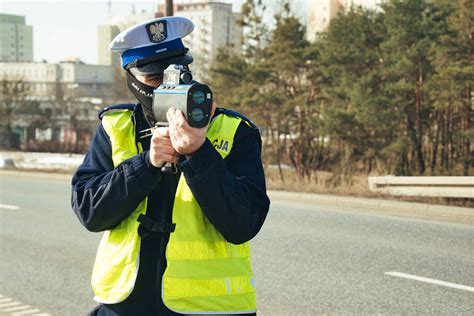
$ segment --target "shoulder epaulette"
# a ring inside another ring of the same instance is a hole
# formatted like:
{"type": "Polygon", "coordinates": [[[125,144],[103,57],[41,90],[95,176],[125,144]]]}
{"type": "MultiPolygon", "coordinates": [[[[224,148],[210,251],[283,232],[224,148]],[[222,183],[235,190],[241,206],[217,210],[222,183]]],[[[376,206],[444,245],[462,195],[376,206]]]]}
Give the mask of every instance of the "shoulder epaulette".
{"type": "Polygon", "coordinates": [[[116,105],[110,106],[98,111],[98,115],[99,119],[103,119],[101,118],[106,114],[115,112],[119,111],[128,110],[133,111],[136,109],[137,105],[135,104],[118,104],[116,105]]]}
{"type": "Polygon", "coordinates": [[[258,127],[249,119],[244,115],[238,112],[231,110],[223,108],[217,108],[215,114],[216,115],[223,114],[239,118],[246,122],[249,126],[253,128],[258,129],[258,127]]]}

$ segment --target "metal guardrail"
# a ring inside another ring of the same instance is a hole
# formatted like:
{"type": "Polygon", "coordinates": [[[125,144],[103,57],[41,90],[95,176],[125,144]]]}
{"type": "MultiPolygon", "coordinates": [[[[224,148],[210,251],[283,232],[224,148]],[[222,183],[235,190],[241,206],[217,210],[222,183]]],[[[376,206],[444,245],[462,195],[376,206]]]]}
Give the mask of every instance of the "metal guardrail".
{"type": "Polygon", "coordinates": [[[470,176],[452,177],[432,177],[428,176],[424,177],[408,177],[386,176],[377,176],[375,177],[368,177],[369,187],[371,191],[393,195],[414,196],[445,197],[468,198],[474,198],[474,177],[470,176]]]}

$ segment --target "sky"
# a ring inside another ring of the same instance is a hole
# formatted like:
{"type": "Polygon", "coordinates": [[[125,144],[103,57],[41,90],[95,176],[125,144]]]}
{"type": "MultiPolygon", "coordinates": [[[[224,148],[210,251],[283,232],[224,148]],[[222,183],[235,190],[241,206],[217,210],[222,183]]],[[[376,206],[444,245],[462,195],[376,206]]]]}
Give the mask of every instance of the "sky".
{"type": "MultiPolygon", "coordinates": [[[[78,57],[86,63],[94,64],[98,63],[98,25],[109,23],[108,1],[102,0],[56,0],[52,1],[36,0],[0,0],[0,13],[25,16],[27,25],[33,26],[33,47],[34,61],[58,62],[69,57],[78,57]]],[[[136,12],[147,11],[155,11],[157,4],[163,4],[164,0],[159,1],[145,0],[138,1],[122,0],[111,0],[111,17],[131,15],[133,5],[136,12]]],[[[234,1],[236,5],[243,1],[234,1]]],[[[184,1],[176,0],[176,4],[184,1]]]]}
{"type": "MultiPolygon", "coordinates": [[[[70,57],[78,57],[83,61],[90,64],[98,64],[98,25],[107,24],[109,20],[108,1],[104,0],[57,0],[53,1],[35,0],[0,0],[0,13],[22,15],[26,17],[26,24],[33,26],[33,49],[34,61],[44,61],[55,63],[70,57]]],[[[121,0],[111,0],[111,17],[131,15],[133,5],[136,11],[155,11],[157,4],[164,3],[164,0],[143,0],[139,1],[121,0]]],[[[244,0],[226,1],[234,4],[234,11],[238,11],[244,0]]],[[[304,6],[306,0],[291,1],[298,6],[304,6]]],[[[275,7],[280,1],[274,0],[275,7]]],[[[176,4],[185,0],[175,0],[176,4]]]]}
{"type": "MultiPolygon", "coordinates": [[[[78,57],[87,63],[96,64],[98,60],[98,34],[97,30],[99,24],[107,24],[109,20],[107,1],[102,0],[98,1],[87,0],[51,1],[31,0],[27,1],[21,0],[0,0],[0,13],[22,15],[26,17],[26,24],[33,26],[33,52],[35,61],[47,60],[49,62],[57,62],[69,57],[78,57]]],[[[132,11],[132,1],[121,1],[111,0],[111,16],[124,15],[130,15],[132,11]]],[[[155,8],[159,1],[133,1],[137,13],[143,10],[150,11],[155,8]]]]}
{"type": "MultiPolygon", "coordinates": [[[[51,0],[47,1],[41,0],[0,0],[0,13],[20,15],[25,16],[27,25],[33,26],[33,49],[34,61],[58,62],[69,57],[78,57],[83,61],[90,64],[98,64],[98,25],[107,24],[109,20],[108,1],[104,0],[51,0]]],[[[111,0],[111,17],[131,15],[133,5],[136,12],[147,11],[155,11],[157,4],[163,4],[165,0],[143,0],[139,1],[123,0],[111,0]]],[[[239,11],[240,7],[244,0],[220,0],[224,2],[233,2],[233,11],[239,11]]],[[[281,0],[267,0],[277,5],[281,0]]],[[[190,0],[175,0],[175,3],[188,2],[190,0]]],[[[296,0],[298,4],[303,3],[307,0],[296,0]]]]}

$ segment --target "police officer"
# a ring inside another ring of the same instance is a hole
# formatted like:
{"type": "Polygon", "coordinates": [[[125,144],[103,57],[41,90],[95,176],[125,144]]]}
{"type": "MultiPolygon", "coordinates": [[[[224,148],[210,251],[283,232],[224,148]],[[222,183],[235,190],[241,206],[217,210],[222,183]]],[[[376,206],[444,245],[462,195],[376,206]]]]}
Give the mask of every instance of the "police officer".
{"type": "Polygon", "coordinates": [[[162,81],[164,69],[171,64],[189,65],[193,60],[182,43],[182,38],[192,32],[194,25],[190,20],[178,17],[165,17],[139,24],[119,34],[109,46],[111,51],[120,53],[128,87],[138,100],[138,104],[122,104],[106,108],[99,113],[101,121],[84,160],[72,178],[72,207],[80,221],[90,232],[104,232],[97,254],[92,275],[92,286],[98,306],[89,314],[94,315],[111,315],[256,314],[255,282],[252,274],[248,241],[256,235],[262,226],[269,208],[261,159],[261,143],[259,131],[254,124],[241,114],[221,108],[215,109],[210,125],[203,128],[191,128],[180,110],[171,109],[167,114],[169,128],[156,128],[151,138],[139,138],[139,132],[154,126],[155,120],[152,109],[152,92],[162,81]],[[162,166],[168,162],[178,163],[179,171],[176,175],[162,172],[162,166]]]}

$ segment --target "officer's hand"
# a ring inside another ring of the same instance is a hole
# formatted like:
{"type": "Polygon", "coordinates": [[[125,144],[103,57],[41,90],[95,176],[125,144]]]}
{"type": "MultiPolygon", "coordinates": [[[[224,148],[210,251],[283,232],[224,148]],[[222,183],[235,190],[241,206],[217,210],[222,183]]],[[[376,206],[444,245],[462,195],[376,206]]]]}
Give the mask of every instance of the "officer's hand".
{"type": "Polygon", "coordinates": [[[168,162],[173,163],[177,163],[179,158],[179,154],[174,150],[171,142],[169,133],[169,129],[164,127],[160,127],[153,130],[153,134],[151,139],[149,152],[150,154],[150,161],[153,166],[157,167],[161,167],[168,162]]]}
{"type": "MultiPolygon", "coordinates": [[[[189,125],[182,111],[172,108],[167,111],[167,118],[169,122],[170,137],[173,148],[179,153],[187,156],[187,158],[200,148],[206,140],[206,134],[208,129],[208,125],[202,128],[194,128],[189,125]]],[[[211,117],[212,117],[216,107],[214,102],[211,112],[211,117]]]]}

